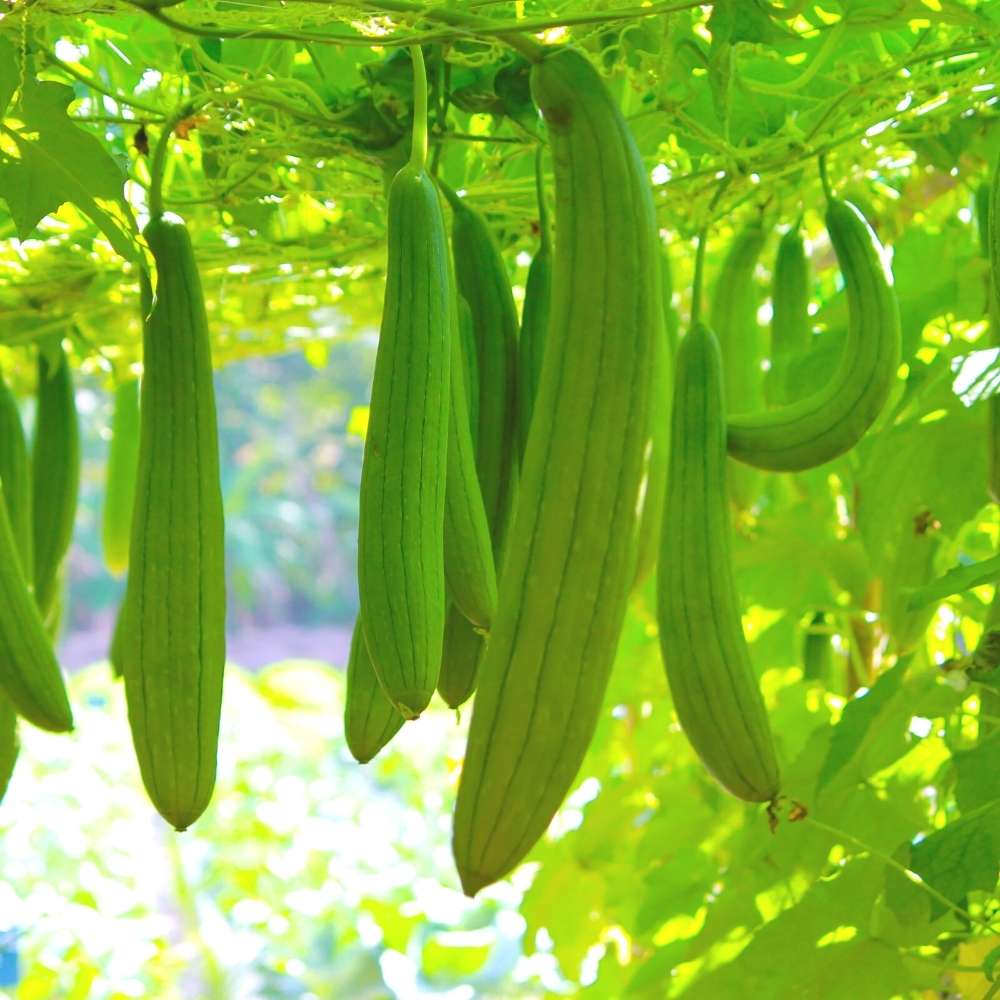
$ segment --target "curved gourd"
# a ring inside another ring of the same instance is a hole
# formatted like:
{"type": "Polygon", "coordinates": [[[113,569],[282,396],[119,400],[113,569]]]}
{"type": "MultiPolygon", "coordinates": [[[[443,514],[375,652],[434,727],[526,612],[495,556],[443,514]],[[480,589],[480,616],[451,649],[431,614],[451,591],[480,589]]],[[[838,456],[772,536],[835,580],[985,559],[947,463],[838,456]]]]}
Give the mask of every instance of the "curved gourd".
{"type": "Polygon", "coordinates": [[[422,713],[434,691],[439,673],[446,604],[444,573],[444,530],[447,469],[453,293],[443,215],[436,186],[425,168],[426,132],[421,153],[418,129],[414,130],[414,156],[392,179],[388,200],[388,263],[383,315],[376,359],[360,489],[358,568],[360,598],[367,649],[384,690],[406,719],[422,713]]]}
{"type": "Polygon", "coordinates": [[[128,567],[128,555],[139,445],[139,381],[133,377],[120,382],[115,389],[110,443],[106,468],[105,490],[102,520],[102,538],[105,563],[114,575],[122,575],[128,567]]]}
{"type": "Polygon", "coordinates": [[[365,642],[360,616],[352,632],[347,674],[344,725],[346,742],[353,757],[360,763],[368,763],[387,745],[403,725],[404,719],[379,685],[365,642]]]}
{"type": "Polygon", "coordinates": [[[858,209],[848,202],[830,198],[825,221],[845,281],[850,318],[848,335],[838,368],[827,385],[815,393],[778,409],[730,416],[728,424],[728,453],[737,460],[761,468],[779,471],[797,471],[820,465],[846,452],[860,440],[882,410],[896,379],[900,358],[900,320],[890,272],[884,262],[880,243],[858,209]]]}
{"type": "Polygon", "coordinates": [[[518,422],[520,453],[522,460],[527,441],[533,407],[541,370],[551,303],[552,255],[549,216],[545,194],[541,150],[540,146],[535,162],[536,192],[539,220],[539,246],[531,262],[527,276],[518,343],[518,376],[517,397],[519,416],[518,422]]]}
{"type": "Polygon", "coordinates": [[[0,692],[10,700],[17,713],[38,727],[57,732],[73,730],[73,718],[61,673],[38,608],[21,571],[17,546],[7,512],[7,503],[0,505],[0,692]]]}
{"type": "Polygon", "coordinates": [[[769,724],[744,637],[732,565],[730,516],[727,500],[726,415],[721,355],[716,338],[707,326],[697,322],[679,346],[671,429],[671,454],[657,584],[659,637],[668,680],[679,722],[697,754],[721,784],[739,798],[753,802],[771,801],[779,791],[778,768],[769,724]]]}
{"type": "Polygon", "coordinates": [[[479,397],[479,382],[476,344],[471,309],[463,296],[457,295],[461,349],[463,364],[463,374],[466,391],[466,398],[470,424],[470,432],[475,451],[478,431],[479,397]]]}
{"type": "Polygon", "coordinates": [[[59,570],[71,542],[78,497],[80,462],[79,430],[71,370],[61,344],[50,353],[40,350],[38,357],[37,407],[32,455],[34,579],[35,597],[44,618],[48,617],[56,602],[60,584],[59,570]]]}
{"type": "Polygon", "coordinates": [[[129,558],[129,575],[125,611],[127,624],[119,638],[129,720],[143,782],[156,809],[179,831],[189,827],[205,810],[214,788],[225,657],[225,618],[224,525],[210,339],[200,279],[188,230],[176,215],[154,215],[143,232],[156,266],[156,296],[143,336],[144,371],[141,388],[139,450],[129,558]]]}
{"type": "Polygon", "coordinates": [[[615,653],[633,577],[654,339],[662,324],[658,233],[647,172],[623,117],[596,70],[582,53],[565,47],[545,54],[531,69],[531,91],[548,127],[555,181],[556,225],[551,313],[543,365],[499,590],[497,613],[483,656],[454,819],[453,849],[463,887],[471,895],[512,869],[544,832],[576,776],[595,727],[615,653]]]}
{"type": "Polygon", "coordinates": [[[518,320],[507,269],[495,239],[484,218],[442,183],[441,188],[452,209],[451,241],[458,292],[467,302],[471,313],[476,352],[475,369],[478,375],[478,426],[475,435],[480,484],[498,563],[516,480],[517,423],[517,346],[518,320]]]}

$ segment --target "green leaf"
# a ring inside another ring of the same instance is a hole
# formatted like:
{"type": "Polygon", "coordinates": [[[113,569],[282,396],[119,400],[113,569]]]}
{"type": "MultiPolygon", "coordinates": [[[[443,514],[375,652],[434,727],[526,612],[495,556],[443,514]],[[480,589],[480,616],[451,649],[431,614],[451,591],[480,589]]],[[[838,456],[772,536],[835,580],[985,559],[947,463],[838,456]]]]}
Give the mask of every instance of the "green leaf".
{"type": "Polygon", "coordinates": [[[4,38],[0,36],[0,121],[4,118],[11,98],[18,87],[20,72],[20,62],[17,51],[13,45],[4,38]]]}
{"type": "Polygon", "coordinates": [[[0,184],[21,240],[29,237],[43,217],[55,211],[65,202],[72,202],[103,231],[117,252],[127,259],[135,259],[137,246],[115,219],[96,203],[96,198],[117,202],[124,207],[122,195],[124,175],[96,138],[70,123],[65,111],[73,96],[72,90],[60,84],[29,81],[24,86],[19,116],[24,120],[24,130],[11,134],[21,157],[0,162],[0,184]]]}
{"type": "Polygon", "coordinates": [[[956,751],[953,755],[953,763],[956,774],[956,801],[963,814],[969,813],[1000,798],[1000,789],[995,778],[1000,771],[1000,730],[968,750],[956,751]]]}
{"type": "MultiPolygon", "coordinates": [[[[925,882],[958,906],[962,905],[968,893],[977,890],[992,892],[996,889],[1000,854],[1000,802],[995,801],[909,846],[909,862],[905,865],[925,882]]],[[[948,907],[942,902],[926,894],[931,920],[946,912],[948,907]]],[[[886,878],[898,880],[904,877],[894,871],[886,878]]]]}
{"type": "Polygon", "coordinates": [[[821,768],[818,783],[819,789],[830,783],[872,737],[883,738],[885,734],[876,730],[875,723],[899,693],[910,662],[910,658],[904,658],[879,678],[871,689],[847,703],[840,720],[835,728],[830,748],[821,768]]]}
{"type": "Polygon", "coordinates": [[[866,929],[879,887],[878,864],[870,859],[852,861],[833,876],[813,882],[802,897],[758,930],[737,957],[728,963],[700,974],[680,995],[685,1000],[718,1000],[725,997],[821,997],[825,1000],[880,1000],[905,993],[910,985],[910,974],[896,950],[869,936],[866,929]]]}
{"type": "Polygon", "coordinates": [[[974,587],[995,582],[1000,576],[1000,555],[982,561],[955,567],[925,586],[908,591],[907,606],[912,610],[940,601],[947,597],[964,592],[974,587]]]}

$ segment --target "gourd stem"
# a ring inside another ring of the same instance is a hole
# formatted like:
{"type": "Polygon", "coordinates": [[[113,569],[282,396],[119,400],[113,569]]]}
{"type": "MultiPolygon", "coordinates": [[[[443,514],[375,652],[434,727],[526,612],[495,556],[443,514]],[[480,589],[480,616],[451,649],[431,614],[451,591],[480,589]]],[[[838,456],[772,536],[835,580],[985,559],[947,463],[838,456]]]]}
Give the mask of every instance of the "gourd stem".
{"type": "Polygon", "coordinates": [[[150,179],[148,199],[150,217],[157,217],[164,213],[163,185],[167,154],[172,135],[179,123],[194,113],[194,105],[186,104],[174,112],[165,122],[160,137],[154,150],[150,166],[150,179]]]}
{"type": "Polygon", "coordinates": [[[424,169],[427,161],[428,145],[428,85],[424,60],[420,46],[411,46],[410,50],[413,64],[414,89],[413,94],[413,118],[411,154],[409,162],[414,169],[424,169]]]}

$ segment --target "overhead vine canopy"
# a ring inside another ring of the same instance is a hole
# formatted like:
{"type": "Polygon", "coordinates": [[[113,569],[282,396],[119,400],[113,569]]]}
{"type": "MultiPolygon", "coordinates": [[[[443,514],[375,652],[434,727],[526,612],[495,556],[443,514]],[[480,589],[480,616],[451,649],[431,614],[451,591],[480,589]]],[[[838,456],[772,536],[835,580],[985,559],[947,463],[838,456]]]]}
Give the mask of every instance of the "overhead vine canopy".
{"type": "Polygon", "coordinates": [[[726,232],[736,213],[767,212],[775,222],[792,220],[821,201],[816,157],[826,153],[830,174],[876,214],[890,239],[915,207],[901,189],[920,190],[923,207],[982,169],[1000,59],[1000,5],[952,0],[898,0],[667,2],[480,0],[464,3],[201,0],[12,0],[0,14],[0,255],[0,328],[9,346],[69,328],[104,358],[132,359],[138,343],[135,270],[152,150],[165,124],[180,119],[167,159],[166,204],[191,224],[212,308],[217,361],[279,349],[298,339],[315,345],[342,327],[377,322],[384,260],[384,186],[405,157],[413,93],[407,45],[424,44],[431,79],[433,157],[440,175],[485,211],[512,258],[538,241],[532,158],[543,130],[529,94],[526,45],[574,43],[598,61],[620,99],[652,173],[660,224],[680,261],[678,288],[688,279],[686,242],[706,224],[726,232]],[[709,210],[721,176],[729,180],[723,197],[709,210]]]}

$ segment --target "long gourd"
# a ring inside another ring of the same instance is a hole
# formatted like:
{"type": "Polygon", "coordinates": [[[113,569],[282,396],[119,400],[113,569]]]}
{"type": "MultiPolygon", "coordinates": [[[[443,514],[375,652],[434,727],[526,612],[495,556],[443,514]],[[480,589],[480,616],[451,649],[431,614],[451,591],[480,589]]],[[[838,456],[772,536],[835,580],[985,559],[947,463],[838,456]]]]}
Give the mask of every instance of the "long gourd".
{"type": "Polygon", "coordinates": [[[452,600],[470,622],[484,629],[491,627],[497,596],[496,572],[489,526],[478,476],[466,394],[466,370],[463,357],[457,302],[452,310],[451,329],[451,380],[444,535],[444,566],[448,592],[452,600]]]}
{"type": "Polygon", "coordinates": [[[346,742],[353,757],[360,763],[368,763],[387,745],[403,725],[404,719],[379,685],[365,642],[362,623],[359,616],[352,633],[347,674],[344,725],[346,742]]]}
{"type": "Polygon", "coordinates": [[[900,319],[891,277],[876,236],[857,208],[848,202],[830,198],[826,214],[826,226],[845,280],[849,312],[849,328],[840,363],[827,385],[809,396],[774,410],[730,416],[728,424],[728,454],[742,462],[774,471],[797,471],[820,465],[846,452],[858,442],[881,411],[896,380],[900,357],[900,319]]]}
{"type": "MultiPolygon", "coordinates": [[[[717,336],[725,363],[724,375],[726,403],[729,413],[753,412],[763,405],[763,332],[758,321],[760,293],[754,278],[756,266],[767,235],[759,220],[754,220],[735,234],[724,258],[715,282],[711,302],[711,325],[717,336]]],[[[753,506],[761,490],[762,480],[758,472],[734,464],[729,470],[730,496],[737,509],[746,510],[753,506]]]]}
{"type": "Polygon", "coordinates": [[[457,709],[471,697],[475,689],[484,646],[484,637],[452,603],[448,609],[444,631],[441,667],[437,685],[438,694],[450,708],[457,709]]]}
{"type": "Polygon", "coordinates": [[[546,349],[507,554],[499,585],[498,611],[483,658],[456,807],[452,846],[464,890],[470,895],[509,872],[542,835],[573,782],[594,731],[619,637],[636,560],[637,511],[648,413],[653,342],[662,321],[658,234],[648,177],[628,127],[597,71],[578,50],[560,49],[545,54],[531,69],[531,91],[548,127],[555,177],[556,224],[552,306],[546,349]]]}
{"type": "MultiPolygon", "coordinates": [[[[652,386],[646,442],[644,477],[642,491],[642,506],[638,542],[638,555],[633,588],[643,585],[656,563],[667,481],[670,442],[669,425],[673,378],[673,359],[674,349],[670,336],[672,304],[664,291],[662,295],[663,321],[662,326],[655,336],[651,378],[652,386]]],[[[661,251],[661,280],[673,282],[666,249],[661,251]]]]}
{"type": "Polygon", "coordinates": [[[127,568],[132,512],[134,500],[139,438],[139,386],[137,378],[129,377],[120,382],[115,389],[110,443],[106,469],[104,502],[102,516],[102,538],[105,563],[112,574],[121,575],[127,568]]]}
{"type": "Polygon", "coordinates": [[[721,354],[716,337],[706,325],[697,322],[679,346],[671,429],[671,455],[657,585],[659,637],[668,680],[679,722],[696,752],[719,782],[737,797],[753,802],[773,800],[779,789],[778,769],[769,724],[744,637],[732,566],[730,514],[727,502],[726,416],[721,354]]]}
{"type": "Polygon", "coordinates": [[[549,216],[545,193],[541,147],[539,147],[535,163],[536,193],[539,221],[539,246],[531,262],[526,281],[518,345],[518,378],[517,393],[520,454],[523,460],[542,363],[551,304],[552,256],[549,216]]]}
{"type": "Polygon", "coordinates": [[[807,351],[811,340],[811,325],[808,311],[810,270],[805,243],[798,222],[784,234],[779,242],[772,279],[771,360],[769,401],[779,404],[788,403],[801,394],[789,380],[789,362],[791,358],[807,351]]]}
{"type": "Polygon", "coordinates": [[[419,49],[414,48],[418,101],[411,159],[391,181],[388,202],[388,261],[384,308],[375,368],[361,482],[358,565],[360,600],[368,651],[383,688],[405,718],[416,718],[429,702],[439,675],[446,604],[443,547],[447,468],[453,292],[443,216],[436,187],[426,169],[426,86],[419,49]]]}
{"type": "Polygon", "coordinates": [[[31,467],[29,452],[17,401],[4,379],[0,376],[0,482],[13,534],[15,538],[22,573],[28,585],[33,585],[34,575],[34,548],[31,467]]]}
{"type": "Polygon", "coordinates": [[[37,409],[32,454],[34,579],[35,597],[44,618],[48,618],[55,606],[61,581],[60,569],[71,541],[78,497],[80,461],[79,430],[72,377],[69,364],[62,347],[58,345],[49,351],[40,348],[38,359],[37,409]]]}
{"type": "Polygon", "coordinates": [[[499,562],[516,479],[517,423],[517,345],[518,321],[508,274],[498,246],[485,220],[443,183],[441,187],[452,208],[451,240],[458,291],[467,302],[471,313],[476,350],[475,368],[478,375],[478,394],[477,461],[483,498],[494,544],[494,554],[499,562]]]}
{"type": "Polygon", "coordinates": [[[989,199],[989,218],[994,221],[987,226],[987,231],[989,238],[989,262],[992,279],[992,289],[994,301],[1000,302],[1000,225],[996,224],[996,220],[1000,219],[1000,155],[998,155],[993,167],[989,199]]]}
{"type": "Polygon", "coordinates": [[[214,788],[225,656],[224,524],[210,340],[202,289],[190,237],[180,217],[165,213],[152,217],[143,232],[156,266],[156,295],[143,338],[144,371],[141,388],[139,451],[129,557],[129,573],[121,654],[129,721],[143,782],[157,810],[178,830],[184,830],[203,813],[214,788]]]}

